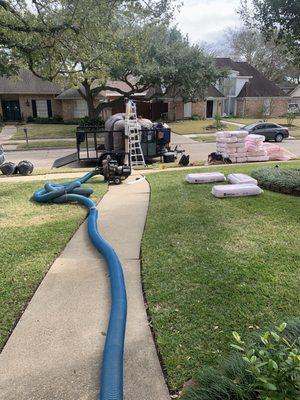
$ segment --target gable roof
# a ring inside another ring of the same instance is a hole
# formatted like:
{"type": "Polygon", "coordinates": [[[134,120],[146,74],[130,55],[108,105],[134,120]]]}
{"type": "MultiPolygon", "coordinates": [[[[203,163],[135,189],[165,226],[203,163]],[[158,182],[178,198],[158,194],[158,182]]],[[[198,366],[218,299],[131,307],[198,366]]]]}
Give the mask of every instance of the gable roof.
{"type": "Polygon", "coordinates": [[[221,98],[225,97],[219,90],[212,85],[210,85],[207,90],[207,96],[205,97],[210,97],[221,98]]]}
{"type": "Polygon", "coordinates": [[[297,93],[299,92],[300,94],[300,84],[299,84],[293,88],[289,93],[289,96],[292,97],[298,97],[297,93]],[[296,96],[293,95],[297,94],[296,95],[296,96]]]}
{"type": "MultiPolygon", "coordinates": [[[[78,88],[69,88],[71,89],[67,89],[60,93],[56,98],[60,100],[82,100],[83,98],[80,94],[78,90],[78,88]]],[[[84,95],[85,93],[85,89],[82,85],[80,88],[80,89],[84,95]]],[[[95,97],[99,99],[103,99],[103,96],[99,95],[98,95],[95,97]]]]}
{"type": "Polygon", "coordinates": [[[286,84],[279,85],[282,91],[288,95],[290,95],[297,87],[298,86],[294,84],[284,83],[286,84]]]}
{"type": "Polygon", "coordinates": [[[10,77],[0,77],[0,94],[53,94],[55,95],[61,92],[61,88],[56,84],[52,82],[48,81],[42,79],[37,77],[28,70],[21,70],[18,76],[10,77]]]}
{"type": "Polygon", "coordinates": [[[249,78],[249,82],[246,82],[237,97],[284,97],[287,95],[277,85],[265,77],[255,68],[246,62],[236,62],[229,58],[215,58],[215,63],[218,68],[228,68],[238,72],[240,76],[252,76],[249,78]]]}

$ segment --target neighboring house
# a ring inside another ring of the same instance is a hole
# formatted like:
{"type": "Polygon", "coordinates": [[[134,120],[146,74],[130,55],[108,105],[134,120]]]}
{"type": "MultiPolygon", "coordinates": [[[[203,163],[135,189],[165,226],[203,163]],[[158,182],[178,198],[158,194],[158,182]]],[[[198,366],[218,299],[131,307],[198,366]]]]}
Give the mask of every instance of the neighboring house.
{"type": "Polygon", "coordinates": [[[276,84],[266,78],[256,69],[246,62],[235,62],[229,58],[216,58],[215,61],[218,68],[229,70],[228,77],[220,81],[216,86],[220,92],[224,94],[225,98],[223,102],[223,106],[222,115],[235,115],[245,117],[255,117],[270,116],[275,117],[284,115],[287,111],[288,97],[276,84]]]}
{"type": "Polygon", "coordinates": [[[299,113],[300,111],[300,84],[297,85],[297,86],[292,89],[289,93],[289,110],[299,113]]]}
{"type": "MultiPolygon", "coordinates": [[[[138,114],[146,118],[156,120],[164,116],[171,120],[189,118],[195,115],[205,118],[213,118],[217,114],[224,116],[236,115],[246,117],[279,116],[286,114],[288,107],[288,102],[300,102],[300,87],[295,88],[291,93],[292,98],[275,84],[266,78],[253,67],[245,62],[235,62],[229,58],[215,58],[216,67],[228,70],[228,76],[208,88],[205,100],[197,102],[184,103],[181,98],[173,98],[165,94],[150,100],[154,89],[141,93],[136,93],[132,98],[136,101],[138,114]]],[[[17,78],[0,78],[0,90],[1,106],[0,111],[4,120],[11,121],[26,120],[30,117],[50,118],[56,116],[60,116],[66,121],[78,120],[88,114],[87,103],[76,88],[67,89],[62,91],[58,85],[38,78],[28,71],[23,70],[17,78]]],[[[109,90],[100,92],[96,99],[97,102],[107,102],[121,97],[118,91],[109,90]]],[[[116,103],[109,107],[105,108],[101,114],[104,119],[115,113],[125,112],[125,103],[116,103]]],[[[130,88],[125,82],[117,81],[108,81],[110,87],[130,92],[130,88]]]]}
{"type": "Polygon", "coordinates": [[[1,102],[0,111],[4,121],[14,121],[27,120],[28,117],[46,117],[61,116],[61,103],[55,98],[61,91],[60,87],[53,83],[41,79],[35,76],[30,71],[24,70],[20,72],[19,77],[4,78],[6,77],[0,77],[0,98],[1,102]]]}
{"type": "Polygon", "coordinates": [[[178,120],[186,118],[190,118],[194,115],[200,116],[202,118],[213,118],[217,113],[222,114],[222,107],[224,96],[217,88],[212,85],[208,89],[206,98],[204,101],[194,102],[189,102],[185,103],[180,99],[164,98],[164,102],[166,102],[168,106],[168,120],[178,120]]]}
{"type": "MultiPolygon", "coordinates": [[[[67,121],[81,118],[87,115],[88,113],[87,103],[76,88],[72,88],[64,91],[57,96],[57,99],[61,101],[62,107],[62,113],[63,119],[67,121]]],[[[145,118],[156,120],[164,113],[168,111],[167,105],[164,101],[157,99],[148,101],[149,90],[141,93],[136,93],[131,97],[135,99],[137,106],[137,113],[145,118]]],[[[104,108],[101,114],[105,121],[110,116],[117,113],[121,113],[125,112],[125,104],[114,103],[111,107],[104,108]]],[[[107,90],[105,91],[101,91],[96,97],[96,102],[106,102],[114,100],[120,97],[120,93],[112,90],[107,90]]],[[[125,92],[129,92],[131,89],[125,82],[119,81],[108,81],[107,85],[113,88],[119,89],[125,92]]],[[[84,95],[85,89],[82,86],[81,90],[84,95]]]]}
{"type": "Polygon", "coordinates": [[[275,84],[266,78],[253,67],[245,62],[235,62],[229,58],[215,58],[216,66],[220,69],[228,71],[228,76],[208,88],[205,101],[184,103],[179,99],[167,99],[169,106],[169,119],[178,119],[189,118],[193,115],[197,115],[203,118],[213,118],[217,113],[223,116],[240,116],[244,117],[281,116],[287,113],[288,102],[289,96],[285,93],[275,84]]]}

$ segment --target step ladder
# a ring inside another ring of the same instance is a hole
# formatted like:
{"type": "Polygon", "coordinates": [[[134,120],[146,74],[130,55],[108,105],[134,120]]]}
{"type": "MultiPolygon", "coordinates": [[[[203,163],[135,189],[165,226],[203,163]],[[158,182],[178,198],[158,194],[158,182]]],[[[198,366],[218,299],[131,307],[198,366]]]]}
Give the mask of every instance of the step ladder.
{"type": "Polygon", "coordinates": [[[130,165],[133,166],[142,166],[146,167],[146,165],[141,145],[141,137],[140,126],[137,121],[136,104],[132,100],[128,100],[126,105],[125,124],[125,134],[128,138],[129,151],[130,165]]]}

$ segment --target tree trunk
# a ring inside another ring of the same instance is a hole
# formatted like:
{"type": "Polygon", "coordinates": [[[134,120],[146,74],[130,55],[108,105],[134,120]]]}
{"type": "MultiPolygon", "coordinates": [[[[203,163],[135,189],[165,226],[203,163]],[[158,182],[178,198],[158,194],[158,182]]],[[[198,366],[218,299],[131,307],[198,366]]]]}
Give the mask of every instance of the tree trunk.
{"type": "Polygon", "coordinates": [[[177,105],[175,100],[173,100],[171,104],[172,104],[171,120],[174,121],[176,121],[176,113],[177,105]]]}
{"type": "Polygon", "coordinates": [[[95,119],[99,117],[99,110],[98,112],[97,107],[94,106],[94,97],[91,90],[91,85],[86,81],[83,82],[83,87],[85,88],[85,92],[84,94],[79,90],[80,93],[85,100],[86,100],[88,109],[88,117],[91,119],[95,119]]]}

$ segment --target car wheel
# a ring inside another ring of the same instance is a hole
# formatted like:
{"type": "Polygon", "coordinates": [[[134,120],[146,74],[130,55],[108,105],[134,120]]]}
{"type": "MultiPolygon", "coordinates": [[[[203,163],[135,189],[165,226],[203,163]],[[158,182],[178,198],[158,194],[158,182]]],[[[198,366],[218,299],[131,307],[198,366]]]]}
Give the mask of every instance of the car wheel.
{"type": "Polygon", "coordinates": [[[275,138],[275,142],[282,142],[283,138],[283,134],[279,133],[277,134],[276,134],[275,138]]]}

